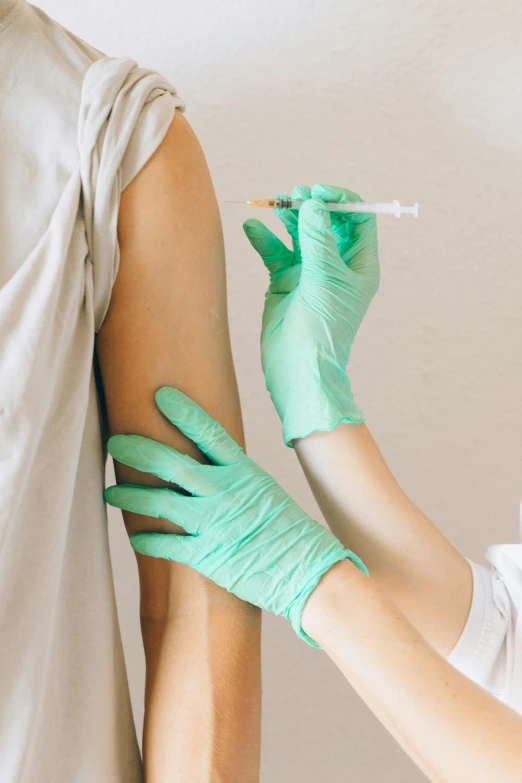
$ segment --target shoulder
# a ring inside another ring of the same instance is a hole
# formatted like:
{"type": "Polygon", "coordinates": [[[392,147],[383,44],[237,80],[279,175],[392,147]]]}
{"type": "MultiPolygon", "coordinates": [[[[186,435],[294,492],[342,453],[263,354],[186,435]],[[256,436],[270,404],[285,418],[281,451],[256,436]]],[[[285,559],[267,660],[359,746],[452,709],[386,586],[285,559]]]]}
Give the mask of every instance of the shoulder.
{"type": "Polygon", "coordinates": [[[191,244],[193,255],[197,246],[209,235],[210,241],[215,242],[217,233],[221,230],[219,212],[212,181],[204,153],[196,134],[184,114],[177,110],[162,142],[137,175],[123,191],[120,202],[119,225],[120,239],[124,241],[126,236],[135,239],[140,226],[146,229],[152,228],[157,242],[162,240],[173,242],[179,251],[185,237],[191,244]]]}
{"type": "Polygon", "coordinates": [[[148,161],[140,175],[139,187],[144,187],[148,184],[158,187],[174,179],[176,185],[176,192],[185,191],[190,188],[197,189],[199,185],[199,177],[207,177],[208,169],[204,153],[197,136],[183,112],[178,110],[174,112],[174,117],[161,143],[148,161]]]}

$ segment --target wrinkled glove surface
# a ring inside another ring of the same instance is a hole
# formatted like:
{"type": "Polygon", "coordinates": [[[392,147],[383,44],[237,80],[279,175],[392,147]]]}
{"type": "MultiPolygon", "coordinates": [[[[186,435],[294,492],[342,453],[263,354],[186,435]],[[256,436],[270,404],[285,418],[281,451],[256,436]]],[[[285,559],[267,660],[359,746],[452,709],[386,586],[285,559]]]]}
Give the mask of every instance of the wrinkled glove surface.
{"type": "Polygon", "coordinates": [[[242,599],[281,616],[290,621],[297,634],[313,646],[319,646],[301,629],[301,616],[307,599],[325,572],[337,562],[348,558],[367,574],[365,566],[350,550],[346,550],[330,531],[309,517],[265,471],[255,463],[215,420],[189,398],[175,389],[164,387],[156,393],[157,405],[166,418],[198,446],[212,464],[204,465],[166,445],[137,435],[116,435],[108,441],[108,450],[115,460],[173,483],[189,492],[187,496],[169,488],[154,488],[127,484],[107,488],[104,496],[108,503],[124,510],[168,520],[182,526],[189,535],[146,532],[131,535],[132,546],[139,553],[186,564],[242,599]]]}
{"type": "Polygon", "coordinates": [[[262,324],[261,353],[267,388],[282,422],[284,442],[288,445],[295,439],[317,431],[330,430],[342,422],[360,423],[365,420],[354,400],[346,370],[353,341],[373,297],[378,290],[380,275],[375,215],[360,213],[337,213],[329,211],[324,202],[362,201],[361,197],[349,190],[326,185],[315,185],[311,188],[295,187],[290,198],[306,200],[299,210],[275,210],[285,225],[292,240],[291,250],[259,220],[251,219],[244,223],[244,230],[251,244],[261,257],[270,274],[270,282],[266,297],[262,324]]]}

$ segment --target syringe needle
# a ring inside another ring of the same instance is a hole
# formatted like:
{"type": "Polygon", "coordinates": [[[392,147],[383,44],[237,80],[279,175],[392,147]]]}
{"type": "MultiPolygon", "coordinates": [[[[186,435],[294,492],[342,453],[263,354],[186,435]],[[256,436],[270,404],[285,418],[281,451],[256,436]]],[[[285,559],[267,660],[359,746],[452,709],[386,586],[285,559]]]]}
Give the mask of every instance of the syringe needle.
{"type": "MultiPolygon", "coordinates": [[[[236,201],[224,200],[224,203],[245,204],[252,206],[276,209],[279,206],[278,199],[256,199],[258,200],[236,201]]],[[[300,207],[301,202],[299,202],[300,207]]]]}

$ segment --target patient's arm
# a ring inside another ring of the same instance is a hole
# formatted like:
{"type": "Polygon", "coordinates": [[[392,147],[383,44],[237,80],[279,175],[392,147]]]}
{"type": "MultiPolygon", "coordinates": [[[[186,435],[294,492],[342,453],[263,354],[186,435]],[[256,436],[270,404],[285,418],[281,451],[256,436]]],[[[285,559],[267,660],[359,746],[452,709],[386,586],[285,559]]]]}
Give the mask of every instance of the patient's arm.
{"type": "MultiPolygon", "coordinates": [[[[221,225],[213,187],[202,150],[187,120],[176,110],[173,123],[158,150],[122,194],[118,227],[121,261],[108,315],[98,337],[97,345],[111,433],[138,433],[163,441],[204,461],[198,450],[165,420],[154,404],[154,392],[163,385],[173,385],[194,398],[240,442],[244,439],[227,323],[224,252],[221,225]]],[[[141,589],[141,620],[147,667],[144,760],[147,783],[252,782],[258,780],[260,705],[260,612],[182,565],[137,556],[141,589]]],[[[174,531],[170,523],[124,512],[128,533],[148,529],[174,531]]],[[[161,485],[160,480],[117,463],[117,481],[161,485]]]]}

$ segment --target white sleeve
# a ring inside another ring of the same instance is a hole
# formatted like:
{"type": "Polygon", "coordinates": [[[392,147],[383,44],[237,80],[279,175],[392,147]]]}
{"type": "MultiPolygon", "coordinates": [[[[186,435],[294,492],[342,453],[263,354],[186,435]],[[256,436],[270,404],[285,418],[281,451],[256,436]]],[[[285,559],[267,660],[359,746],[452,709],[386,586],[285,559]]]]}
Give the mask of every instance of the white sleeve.
{"type": "Polygon", "coordinates": [[[521,629],[519,619],[522,594],[522,544],[492,546],[487,553],[487,566],[478,565],[469,561],[473,575],[473,594],[470,612],[464,629],[456,645],[448,657],[450,663],[469,678],[501,700],[522,712],[522,660],[521,629]]]}

